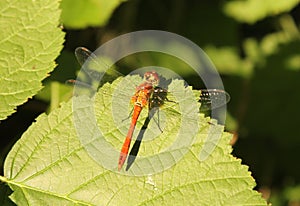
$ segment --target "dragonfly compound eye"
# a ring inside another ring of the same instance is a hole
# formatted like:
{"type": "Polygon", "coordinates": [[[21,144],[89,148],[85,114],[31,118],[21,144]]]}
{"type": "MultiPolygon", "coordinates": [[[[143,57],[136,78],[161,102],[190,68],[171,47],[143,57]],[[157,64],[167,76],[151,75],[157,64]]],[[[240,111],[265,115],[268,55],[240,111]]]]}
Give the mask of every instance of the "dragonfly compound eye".
{"type": "Polygon", "coordinates": [[[159,83],[159,78],[158,74],[154,71],[150,71],[152,72],[146,72],[144,75],[144,81],[153,85],[154,86],[158,85],[159,83]]]}

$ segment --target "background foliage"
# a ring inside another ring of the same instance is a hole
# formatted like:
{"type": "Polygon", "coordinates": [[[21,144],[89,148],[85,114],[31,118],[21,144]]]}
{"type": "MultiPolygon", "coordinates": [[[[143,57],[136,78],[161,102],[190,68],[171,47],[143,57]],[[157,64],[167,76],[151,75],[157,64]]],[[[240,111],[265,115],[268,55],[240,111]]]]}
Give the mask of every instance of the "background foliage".
{"type": "MultiPolygon", "coordinates": [[[[150,29],[164,30],[177,33],[193,41],[205,50],[216,66],[223,78],[225,89],[231,94],[231,101],[228,106],[228,118],[226,124],[227,130],[235,134],[234,149],[233,153],[249,166],[257,183],[257,187],[273,205],[295,205],[300,204],[299,188],[300,184],[299,148],[300,142],[298,128],[300,113],[298,106],[300,102],[300,97],[298,93],[300,73],[300,37],[299,33],[300,11],[299,1],[295,0],[267,1],[251,0],[243,1],[198,1],[194,0],[186,1],[180,0],[170,1],[133,0],[124,2],[112,1],[110,6],[101,1],[73,1],[63,0],[61,5],[62,11],[61,21],[66,33],[65,47],[57,60],[58,66],[49,78],[44,81],[45,89],[31,100],[18,108],[16,113],[0,123],[1,139],[1,164],[13,144],[41,112],[49,111],[56,107],[60,101],[69,97],[69,89],[62,84],[68,79],[75,77],[75,72],[78,67],[73,54],[74,49],[79,46],[84,46],[93,50],[106,41],[124,33],[132,31],[150,29]],[[106,15],[100,16],[99,10],[105,11],[106,15]]],[[[195,77],[182,71],[185,78],[190,80],[189,83],[197,88],[202,85],[198,82],[193,82],[195,77]]],[[[135,67],[135,59],[128,58],[126,63],[135,67]]],[[[141,59],[143,63],[147,64],[147,59],[141,59]]]]}

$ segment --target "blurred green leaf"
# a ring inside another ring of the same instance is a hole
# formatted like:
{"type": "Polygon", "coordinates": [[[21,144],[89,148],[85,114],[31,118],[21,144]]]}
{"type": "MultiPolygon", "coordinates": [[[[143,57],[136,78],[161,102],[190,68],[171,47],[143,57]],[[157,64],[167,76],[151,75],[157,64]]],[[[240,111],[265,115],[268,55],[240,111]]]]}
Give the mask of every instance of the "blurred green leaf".
{"type": "MultiPolygon", "coordinates": [[[[282,31],[275,32],[264,36],[260,42],[253,38],[249,38],[244,40],[243,45],[244,51],[246,55],[246,60],[251,64],[253,68],[261,68],[266,66],[264,65],[269,63],[267,61],[269,56],[276,55],[279,53],[284,52],[278,57],[279,64],[286,63],[282,67],[293,70],[297,70],[300,68],[298,48],[291,44],[293,42],[297,43],[300,38],[299,33],[295,32],[290,32],[286,30],[280,30],[282,31]],[[286,46],[284,45],[288,45],[291,47],[295,47],[288,50],[280,51],[286,46]]],[[[277,61],[277,59],[274,60],[277,61]]]]}
{"type": "Polygon", "coordinates": [[[12,114],[17,106],[25,102],[34,95],[42,88],[41,81],[54,69],[55,65],[54,61],[62,48],[64,34],[58,26],[60,12],[58,8],[59,4],[58,1],[45,0],[29,1],[7,1],[0,1],[0,7],[1,11],[0,16],[0,31],[1,29],[0,37],[1,41],[0,48],[0,95],[1,99],[0,104],[0,119],[5,119],[8,115],[12,114]]]}
{"type": "Polygon", "coordinates": [[[237,121],[231,114],[227,112],[226,117],[226,130],[229,131],[237,131],[238,125],[237,126],[237,121]]]}
{"type": "Polygon", "coordinates": [[[245,120],[249,130],[257,135],[260,134],[268,134],[282,143],[291,141],[299,142],[298,136],[295,132],[298,127],[297,123],[300,119],[300,113],[297,108],[300,103],[300,97],[298,94],[298,88],[300,88],[299,77],[300,79],[299,68],[296,70],[289,63],[289,59],[293,58],[300,53],[300,40],[294,40],[284,44],[278,44],[277,49],[272,55],[265,56],[264,63],[257,68],[251,79],[251,88],[249,107],[247,113],[247,119],[245,120]],[[271,118],[275,115],[276,113],[276,118],[271,118]],[[280,127],[280,125],[285,125],[284,127],[280,127]]]}
{"type": "Polygon", "coordinates": [[[207,54],[212,60],[212,61],[220,73],[220,74],[241,76],[245,77],[249,77],[253,71],[253,65],[252,65],[247,61],[240,58],[239,53],[236,48],[232,47],[225,47],[217,48],[213,46],[208,46],[204,49],[207,54]]]}
{"type": "MultiPolygon", "coordinates": [[[[7,182],[13,191],[11,197],[14,202],[19,205],[25,202],[29,205],[44,205],[50,202],[54,205],[137,205],[216,205],[220,204],[229,205],[266,205],[260,194],[253,190],[255,183],[246,166],[241,165],[241,161],[230,155],[232,149],[228,144],[232,135],[223,132],[216,148],[206,160],[201,162],[197,157],[205,142],[210,127],[221,127],[217,125],[211,125],[210,119],[198,114],[201,128],[193,144],[186,148],[187,152],[181,160],[171,168],[159,173],[147,176],[128,176],[115,171],[109,171],[92,159],[78,139],[73,120],[77,115],[89,122],[90,117],[85,111],[91,107],[89,97],[79,96],[66,103],[52,112],[48,116],[44,114],[38,117],[36,122],[23,135],[10,152],[5,162],[5,178],[1,177],[2,181],[7,182]],[[78,101],[80,108],[73,108],[74,101],[78,101]]],[[[124,79],[120,78],[111,85],[107,84],[102,87],[95,97],[93,108],[96,112],[97,126],[101,128],[105,137],[114,148],[119,148],[124,139],[124,134],[119,130],[119,126],[126,128],[128,125],[114,125],[111,107],[111,103],[122,104],[127,112],[129,111],[128,104],[130,97],[118,102],[112,101],[111,98],[116,98],[112,93],[124,79]]],[[[165,139],[161,142],[159,136],[151,141],[143,141],[143,148],[140,155],[146,155],[151,152],[160,159],[157,153],[160,153],[174,141],[174,129],[182,122],[177,119],[168,119],[163,134],[165,139]]],[[[170,110],[165,110],[166,115],[171,118],[178,117],[179,113],[176,103],[170,110]]],[[[91,134],[89,142],[93,144],[94,127],[88,125],[87,134],[91,134]]],[[[117,169],[118,150],[115,156],[110,156],[110,161],[117,169]]],[[[94,152],[101,152],[106,148],[95,148],[94,152]]],[[[180,154],[182,148],[178,148],[173,150],[180,154]]],[[[174,86],[178,86],[181,81],[175,81],[174,86]]],[[[130,168],[127,174],[134,174],[130,168]]],[[[148,165],[150,169],[157,165],[148,165]]],[[[187,87],[185,92],[192,91],[187,87]]],[[[191,121],[183,124],[191,125],[191,121]]],[[[154,134],[150,130],[148,135],[154,134]]]]}
{"type": "Polygon", "coordinates": [[[284,12],[288,12],[299,4],[299,0],[279,0],[275,1],[271,0],[263,0],[265,1],[257,0],[236,0],[234,1],[227,1],[224,6],[223,10],[227,15],[232,17],[238,21],[252,24],[258,21],[267,17],[268,16],[272,16],[277,15],[284,12]]]}
{"type": "Polygon", "coordinates": [[[272,192],[270,199],[270,200],[272,203],[272,205],[296,205],[294,206],[299,205],[300,201],[300,186],[298,185],[291,186],[285,185],[285,187],[283,187],[283,190],[273,190],[276,192],[272,192]]]}
{"type": "Polygon", "coordinates": [[[111,1],[103,0],[62,0],[61,4],[62,12],[61,19],[65,27],[75,29],[80,29],[85,28],[91,26],[103,26],[106,24],[115,8],[119,6],[119,5],[126,0],[109,0],[111,1]]]}
{"type": "Polygon", "coordinates": [[[300,54],[294,53],[296,54],[293,54],[286,58],[285,63],[285,67],[291,70],[298,71],[300,70],[300,54]]]}
{"type": "Polygon", "coordinates": [[[295,205],[296,201],[299,205],[300,201],[300,185],[297,186],[293,187],[289,187],[285,190],[284,194],[285,192],[285,196],[290,203],[291,205],[293,201],[295,205]]]}

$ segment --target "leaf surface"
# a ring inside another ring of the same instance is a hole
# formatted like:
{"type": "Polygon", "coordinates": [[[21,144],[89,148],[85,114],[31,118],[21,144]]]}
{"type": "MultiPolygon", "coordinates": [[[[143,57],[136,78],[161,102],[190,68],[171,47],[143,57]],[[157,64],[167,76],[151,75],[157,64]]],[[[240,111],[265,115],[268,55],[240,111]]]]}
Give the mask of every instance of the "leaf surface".
{"type": "Polygon", "coordinates": [[[60,10],[58,9],[59,1],[46,0],[30,1],[13,1],[5,0],[0,2],[0,31],[1,29],[0,37],[1,41],[0,48],[0,111],[0,120],[5,118],[9,115],[13,113],[17,106],[25,102],[39,91],[42,87],[41,81],[48,76],[55,66],[54,60],[58,56],[62,46],[64,34],[58,26],[59,22],[60,10]]]}
{"type": "MultiPolygon", "coordinates": [[[[128,128],[128,121],[121,124],[116,123],[119,116],[110,110],[114,109],[115,98],[119,97],[118,105],[122,105],[126,109],[116,112],[124,115],[130,111],[129,102],[130,98],[120,97],[117,87],[126,88],[122,77],[111,84],[105,84],[93,98],[82,96],[73,97],[73,101],[62,104],[60,108],[52,111],[48,116],[44,114],[38,117],[36,122],[27,131],[11,150],[5,162],[5,180],[14,192],[11,197],[14,202],[19,205],[43,205],[51,203],[57,205],[200,205],[266,205],[260,194],[253,190],[255,183],[249,172],[247,166],[241,165],[241,160],[233,157],[230,153],[232,149],[228,143],[232,137],[230,133],[222,132],[224,127],[207,122],[214,121],[199,114],[193,115],[193,108],[179,108],[185,104],[200,106],[197,102],[193,104],[192,100],[183,98],[178,104],[167,102],[161,110],[163,133],[157,133],[156,125],[153,120],[145,134],[138,156],[129,171],[117,172],[117,163],[120,149],[128,128]],[[221,131],[222,138],[216,143],[216,147],[206,160],[200,161],[198,157],[207,138],[211,127],[216,131],[221,131]],[[173,142],[186,143],[182,137],[189,138],[192,122],[198,123],[199,127],[191,144],[182,146],[173,142]],[[82,132],[78,130],[84,131],[90,137],[89,142],[78,136],[82,132]],[[107,147],[97,148],[97,142],[105,141],[107,147]],[[169,167],[163,167],[170,160],[175,162],[169,167]],[[94,117],[89,114],[90,108],[95,111],[94,117]],[[106,160],[105,151],[112,151],[106,160]],[[181,121],[177,118],[185,119],[189,118],[190,122],[181,121]],[[95,118],[97,128],[93,126],[93,118],[95,118]],[[100,129],[103,136],[98,133],[96,128],[100,129]],[[76,101],[80,107],[74,107],[76,101]],[[81,122],[83,118],[87,124],[81,122]],[[114,150],[108,150],[110,146],[114,150]],[[146,175],[142,175],[143,170],[146,175]],[[146,174],[150,170],[151,174],[146,174]],[[176,138],[175,134],[180,138],[176,138]]],[[[173,81],[169,87],[170,91],[176,88],[181,92],[171,92],[175,99],[181,95],[195,94],[190,87],[183,87],[182,81],[173,81]]],[[[146,110],[141,116],[137,126],[137,133],[147,115],[146,110]]],[[[134,82],[140,78],[130,77],[130,82],[134,82]]]]}

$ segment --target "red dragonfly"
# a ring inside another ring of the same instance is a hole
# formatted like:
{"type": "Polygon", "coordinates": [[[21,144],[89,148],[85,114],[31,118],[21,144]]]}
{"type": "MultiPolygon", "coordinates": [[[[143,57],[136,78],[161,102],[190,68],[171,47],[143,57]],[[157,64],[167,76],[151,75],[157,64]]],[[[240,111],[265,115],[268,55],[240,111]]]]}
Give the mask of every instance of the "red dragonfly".
{"type": "Polygon", "coordinates": [[[122,147],[119,159],[118,168],[119,171],[122,167],[127,157],[132,137],[137,121],[142,109],[147,106],[149,105],[150,101],[149,101],[152,94],[153,94],[154,88],[158,86],[159,82],[159,78],[157,73],[153,71],[151,72],[146,72],[144,75],[144,82],[137,87],[136,90],[135,94],[132,96],[131,101],[134,105],[133,113],[131,123],[125,140],[122,147]]]}
{"type": "MultiPolygon", "coordinates": [[[[165,100],[170,101],[166,98],[168,91],[159,87],[158,87],[160,80],[159,76],[156,72],[152,71],[153,72],[145,72],[143,82],[138,86],[137,86],[134,94],[131,98],[131,102],[134,106],[132,116],[131,123],[126,137],[121,150],[118,163],[118,170],[120,170],[124,164],[127,158],[132,138],[133,133],[138,119],[141,112],[144,107],[148,107],[149,111],[154,108],[157,108],[164,104],[165,100]]],[[[75,54],[78,61],[81,64],[85,74],[78,77],[79,81],[71,80],[67,82],[75,83],[82,86],[91,88],[93,93],[97,91],[99,87],[103,85],[106,81],[112,80],[116,78],[116,76],[124,76],[116,70],[111,70],[108,72],[104,72],[110,67],[101,59],[100,61],[97,56],[87,49],[83,47],[79,47],[75,50],[75,54]],[[99,83],[98,83],[105,75],[106,79],[99,83]],[[86,61],[88,61],[89,65],[85,65],[86,61]],[[90,83],[83,83],[88,82],[90,83]]],[[[221,106],[225,104],[229,101],[230,97],[228,93],[222,90],[212,89],[201,89],[201,95],[198,102],[201,102],[201,107],[205,110],[213,109],[221,106]]]]}

